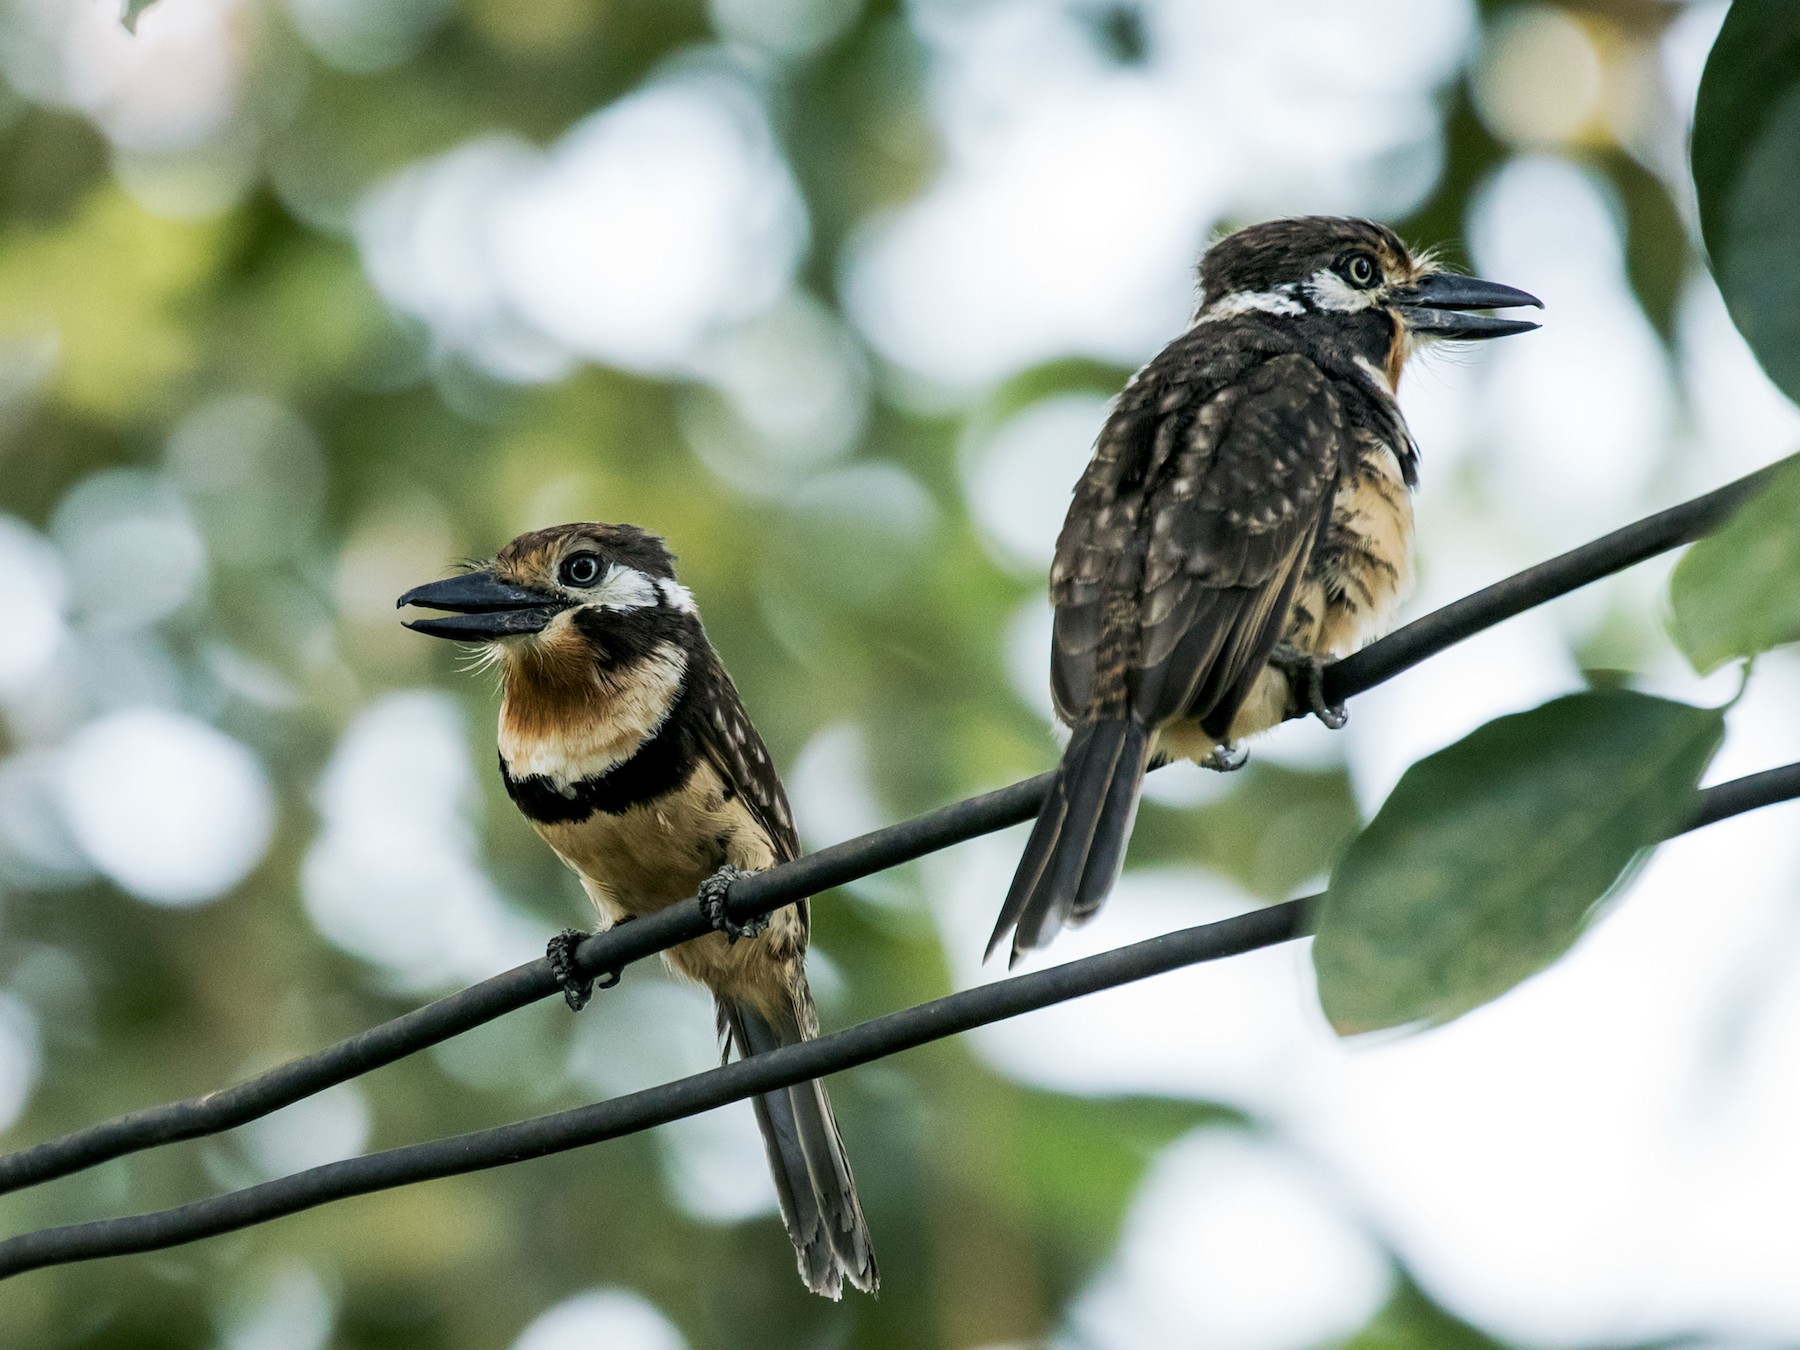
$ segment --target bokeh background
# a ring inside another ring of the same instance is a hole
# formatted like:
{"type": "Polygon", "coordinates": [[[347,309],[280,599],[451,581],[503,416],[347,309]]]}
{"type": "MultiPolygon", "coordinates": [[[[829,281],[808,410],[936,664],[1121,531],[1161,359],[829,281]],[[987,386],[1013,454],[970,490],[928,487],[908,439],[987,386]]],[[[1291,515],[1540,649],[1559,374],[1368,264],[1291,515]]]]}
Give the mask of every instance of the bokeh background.
{"type": "MultiPolygon", "coordinates": [[[[1800,423],[1737,338],[1699,256],[1684,150],[1696,86],[1723,4],[1413,0],[159,0],[130,35],[104,0],[5,0],[0,25],[0,1116],[12,1148],[126,1109],[215,1087],[535,955],[585,902],[505,802],[491,766],[494,689],[398,624],[392,598],[526,529],[573,519],[633,520],[668,534],[816,846],[1050,766],[1044,573],[1067,497],[1112,393],[1187,317],[1194,257],[1217,228],[1287,211],[1368,213],[1549,304],[1543,332],[1415,367],[1403,397],[1425,452],[1418,611],[1795,449],[1800,423]]],[[[1327,1031],[1298,946],[1160,978],[843,1075],[832,1084],[883,1260],[883,1296],[830,1306],[801,1291],[746,1106],[571,1155],[341,1204],[180,1251],[32,1274],[0,1288],[0,1343],[18,1347],[411,1350],[1045,1346],[1077,1350],[1800,1345],[1800,846],[1781,808],[1672,843],[1569,959],[1488,1007],[1433,1033],[1344,1045],[1327,1031]]],[[[1722,703],[1738,677],[1694,680],[1664,635],[1666,564],[1651,564],[1501,627],[1358,701],[1346,733],[1290,723],[1230,779],[1182,767],[1154,776],[1120,893],[1056,959],[1302,892],[1412,760],[1482,723],[1621,668],[1655,691],[1722,703]]],[[[5,1231],[161,1206],[354,1153],[585,1102],[714,1062],[706,998],[643,965],[578,1018],[544,1005],[218,1139],[139,1156],[0,1202],[5,1231]]],[[[829,1027],[968,985],[1021,838],[1014,830],[820,899],[813,976],[829,1027]]],[[[1800,665],[1777,652],[1734,708],[1717,778],[1800,758],[1800,665]]]]}

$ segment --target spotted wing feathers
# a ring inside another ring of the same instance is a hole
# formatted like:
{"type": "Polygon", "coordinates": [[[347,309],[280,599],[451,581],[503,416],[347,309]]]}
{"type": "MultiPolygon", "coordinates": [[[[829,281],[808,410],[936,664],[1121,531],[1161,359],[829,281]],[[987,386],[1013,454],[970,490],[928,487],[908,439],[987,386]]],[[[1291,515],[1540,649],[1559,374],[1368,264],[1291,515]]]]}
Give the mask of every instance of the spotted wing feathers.
{"type": "Polygon", "coordinates": [[[1324,521],[1349,439],[1344,412],[1327,376],[1303,356],[1284,354],[1262,362],[1221,388],[1184,382],[1179,371],[1149,373],[1127,392],[1106,427],[1065,524],[1051,578],[1055,617],[1051,680],[1059,709],[1068,721],[1129,714],[1153,728],[1183,714],[1223,728],[1281,635],[1289,600],[1324,521]]]}
{"type": "Polygon", "coordinates": [[[702,683],[696,703],[703,713],[695,719],[695,732],[701,754],[712,764],[728,791],[737,794],[770,841],[777,861],[788,861],[799,855],[799,841],[787,797],[768,750],[747,713],[735,686],[715,654],[708,648],[705,659],[696,662],[690,677],[702,683]]]}
{"type": "Polygon", "coordinates": [[[1176,343],[1127,389],[1106,426],[1065,522],[1052,572],[1053,627],[1052,688],[1058,711],[1075,729],[990,939],[990,954],[1012,934],[1013,960],[1094,913],[1116,880],[1157,730],[1178,718],[1193,718],[1220,740],[1283,633],[1293,593],[1325,524],[1350,435],[1339,398],[1318,366],[1294,353],[1256,358],[1227,373],[1194,364],[1176,343]]]}

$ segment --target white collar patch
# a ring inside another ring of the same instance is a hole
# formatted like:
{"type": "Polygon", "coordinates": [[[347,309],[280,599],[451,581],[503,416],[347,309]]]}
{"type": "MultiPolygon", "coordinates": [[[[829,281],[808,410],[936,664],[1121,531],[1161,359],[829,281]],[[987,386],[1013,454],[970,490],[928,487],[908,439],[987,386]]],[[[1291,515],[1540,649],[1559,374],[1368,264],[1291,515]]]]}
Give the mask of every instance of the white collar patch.
{"type": "Polygon", "coordinates": [[[681,613],[695,614],[697,608],[691,592],[688,588],[671,578],[659,578],[656,583],[667,605],[681,613]]]}
{"type": "Polygon", "coordinates": [[[613,564],[601,582],[591,593],[590,604],[600,608],[627,611],[656,606],[660,602],[656,579],[636,569],[613,564]]]}
{"type": "Polygon", "coordinates": [[[1297,297],[1295,287],[1289,284],[1270,291],[1254,292],[1237,292],[1223,296],[1195,314],[1194,323],[1209,322],[1254,312],[1288,316],[1300,315],[1306,312],[1306,305],[1297,297]]]}

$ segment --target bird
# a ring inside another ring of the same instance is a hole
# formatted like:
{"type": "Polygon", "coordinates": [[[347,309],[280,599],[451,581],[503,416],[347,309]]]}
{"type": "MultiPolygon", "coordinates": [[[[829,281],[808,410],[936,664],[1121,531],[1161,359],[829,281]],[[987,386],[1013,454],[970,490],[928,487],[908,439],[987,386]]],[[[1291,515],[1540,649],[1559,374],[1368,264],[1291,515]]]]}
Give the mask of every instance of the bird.
{"type": "MultiPolygon", "coordinates": [[[[782,782],[732,680],[705,632],[692,593],[676,579],[673,556],[662,538],[629,524],[573,523],[527,533],[506,544],[490,562],[405,592],[397,603],[447,612],[405,626],[438,638],[476,644],[501,677],[497,757],[506,792],[533,828],[573,872],[609,927],[699,894],[717,930],[666,951],[669,969],[706,987],[713,995],[724,1056],[746,1057],[816,1037],[819,1023],[803,965],[811,926],[807,900],[742,928],[728,920],[722,900],[731,879],[796,858],[799,840],[782,782]]],[[[807,1289],[836,1300],[844,1283],[873,1295],[880,1282],[871,1237],[825,1086],[811,1081],[752,1098],[782,1214],[807,1289]]],[[[582,934],[571,930],[550,941],[548,955],[572,1007],[585,1003],[590,987],[576,980],[569,955],[582,934]]]]}
{"type": "Polygon", "coordinates": [[[1535,322],[1474,312],[1542,303],[1524,291],[1452,272],[1381,224],[1361,219],[1307,215],[1252,224],[1219,239],[1201,256],[1192,322],[1128,381],[1106,417],[1059,534],[1050,573],[1053,707],[1071,732],[986,948],[989,959],[1011,939],[1011,964],[1097,912],[1120,872],[1147,768],[1182,757],[1225,771],[1245,763],[1241,740],[1309,710],[1335,730],[1346,714],[1323,700],[1322,668],[1382,634],[1411,584],[1412,511],[1421,457],[1396,398],[1407,359],[1430,342],[1492,339],[1537,329],[1535,322]]]}

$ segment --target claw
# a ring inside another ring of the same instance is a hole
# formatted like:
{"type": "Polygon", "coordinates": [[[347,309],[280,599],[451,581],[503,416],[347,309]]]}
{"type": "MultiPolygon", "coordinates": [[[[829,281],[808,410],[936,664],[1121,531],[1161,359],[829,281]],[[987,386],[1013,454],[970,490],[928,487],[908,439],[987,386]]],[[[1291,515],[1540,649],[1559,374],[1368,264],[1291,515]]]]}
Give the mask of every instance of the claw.
{"type": "MultiPolygon", "coordinates": [[[[589,1001],[595,989],[605,990],[615,987],[621,980],[621,970],[615,969],[601,973],[597,978],[581,978],[574,957],[575,949],[590,933],[568,928],[549,940],[546,949],[546,959],[570,1009],[579,1013],[589,1001]]],[[[613,926],[630,921],[630,915],[616,921],[613,926]]]]}
{"type": "Polygon", "coordinates": [[[588,1003],[594,990],[594,980],[579,977],[574,959],[575,948],[588,935],[580,930],[568,929],[551,938],[546,948],[546,959],[570,1009],[578,1012],[588,1003]]]}
{"type": "Polygon", "coordinates": [[[749,874],[727,863],[699,884],[698,892],[702,913],[716,930],[725,934],[729,944],[741,939],[756,937],[769,927],[767,915],[759,916],[747,923],[740,924],[730,918],[728,906],[729,888],[737,879],[749,874]]]}
{"type": "Polygon", "coordinates": [[[1246,765],[1250,757],[1249,750],[1232,742],[1226,741],[1216,745],[1206,758],[1198,761],[1200,767],[1223,773],[1237,771],[1246,765]]]}
{"type": "Polygon", "coordinates": [[[1288,677],[1292,689],[1298,677],[1303,676],[1305,695],[1304,709],[1295,699],[1290,715],[1303,716],[1308,711],[1332,731],[1342,729],[1349,721],[1348,712],[1343,704],[1328,704],[1324,696],[1323,679],[1326,662],[1320,657],[1302,652],[1284,643],[1270,656],[1270,664],[1283,671],[1288,677]]]}
{"type": "Polygon", "coordinates": [[[1342,704],[1327,704],[1323,691],[1323,662],[1314,657],[1308,667],[1307,687],[1310,710],[1329,730],[1340,730],[1347,724],[1349,717],[1347,708],[1342,704]]]}

